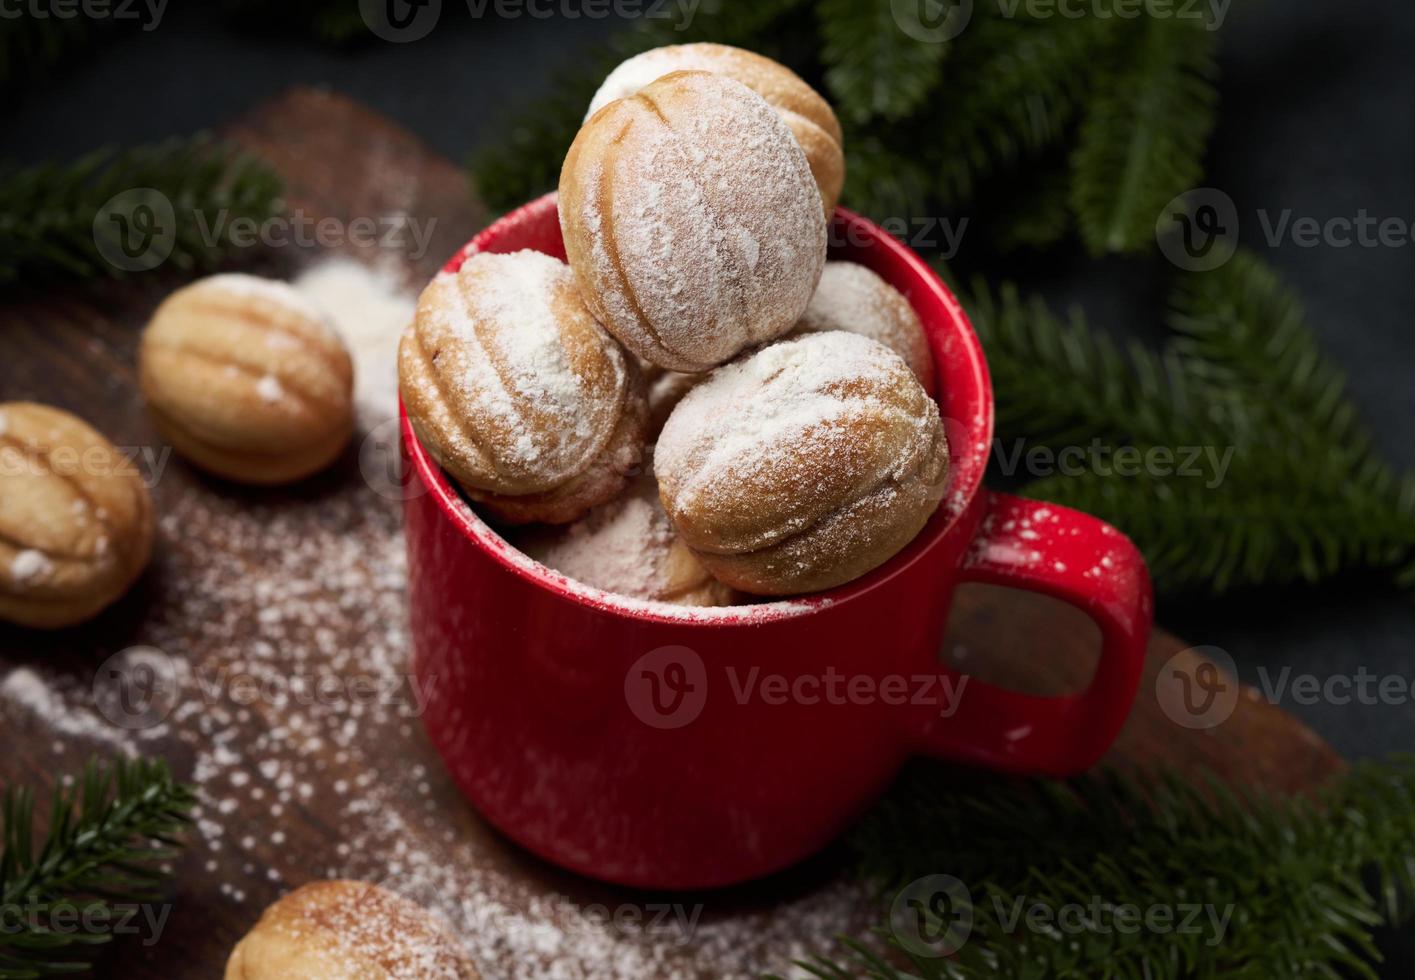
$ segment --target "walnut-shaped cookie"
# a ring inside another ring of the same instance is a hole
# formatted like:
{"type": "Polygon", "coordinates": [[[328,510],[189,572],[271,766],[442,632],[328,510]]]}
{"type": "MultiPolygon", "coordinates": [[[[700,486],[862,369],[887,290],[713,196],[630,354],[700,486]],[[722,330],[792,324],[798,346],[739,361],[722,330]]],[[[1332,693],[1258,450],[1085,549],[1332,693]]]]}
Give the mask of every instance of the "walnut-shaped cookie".
{"type": "Polygon", "coordinates": [[[62,410],[34,403],[0,403],[0,619],[35,628],[61,628],[89,619],[123,595],[145,568],[151,554],[154,527],[152,502],[144,480],[134,463],[85,422],[62,410]]]}
{"type": "Polygon", "coordinates": [[[609,74],[592,100],[587,119],[607,104],[633,95],[662,76],[681,70],[706,71],[726,75],[748,86],[777,110],[801,145],[821,193],[827,217],[834,212],[846,177],[842,127],[829,103],[795,73],[775,60],[740,48],[706,42],[655,48],[628,59],[609,74]]]}
{"type": "Polygon", "coordinates": [[[857,263],[828,261],[815,294],[796,332],[818,332],[840,330],[859,334],[881,342],[903,357],[926,390],[933,390],[934,371],[931,351],[920,319],[905,296],[871,270],[857,263]]]}
{"type": "Polygon", "coordinates": [[[713,578],[677,536],[663,509],[656,480],[647,472],[636,480],[629,491],[591,511],[579,521],[563,527],[534,529],[514,541],[527,555],[570,578],[599,589],[632,598],[692,606],[728,606],[737,601],[732,589],[713,578]]]}
{"type": "Polygon", "coordinates": [[[225,980],[462,980],[479,980],[480,975],[464,951],[429,913],[414,902],[373,884],[331,879],[301,887],[268,907],[251,931],[234,948],[226,966],[225,980]]]}
{"type": "Polygon", "coordinates": [[[630,358],[589,312],[565,263],[538,252],[523,251],[507,255],[483,253],[469,258],[457,273],[437,276],[420,297],[415,320],[401,341],[399,356],[400,389],[410,421],[421,442],[488,515],[506,523],[568,523],[618,494],[638,469],[643,453],[647,413],[642,378],[630,358]]]}
{"type": "Polygon", "coordinates": [[[714,577],[742,591],[768,596],[816,592],[848,582],[879,566],[908,544],[933,514],[945,490],[950,458],[938,409],[900,356],[884,345],[856,334],[829,331],[782,341],[717,370],[679,403],[660,436],[655,462],[662,502],[680,536],[714,577]]]}
{"type": "Polygon", "coordinates": [[[727,76],[702,72],[674,72],[603,108],[585,124],[571,148],[561,173],[559,210],[567,256],[586,301],[595,316],[631,351],[653,364],[676,371],[702,372],[789,331],[808,307],[826,257],[826,227],[819,194],[803,151],[778,113],[750,88],[727,76]]]}
{"type": "Polygon", "coordinates": [[[248,275],[226,274],[205,278],[173,294],[159,306],[143,335],[139,352],[140,386],[157,430],[179,453],[201,469],[237,482],[262,485],[289,483],[324,469],[341,453],[353,431],[353,370],[349,352],[325,316],[287,284],[248,275]]]}

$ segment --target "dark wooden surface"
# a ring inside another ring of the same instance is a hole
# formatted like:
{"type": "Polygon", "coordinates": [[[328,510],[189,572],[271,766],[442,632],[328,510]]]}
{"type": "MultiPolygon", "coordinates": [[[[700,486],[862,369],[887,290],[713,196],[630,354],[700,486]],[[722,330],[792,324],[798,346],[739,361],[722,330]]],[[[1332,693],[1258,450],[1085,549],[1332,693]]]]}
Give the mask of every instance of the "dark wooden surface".
{"type": "MultiPolygon", "coordinates": [[[[832,933],[868,923],[872,911],[859,890],[845,881],[835,852],[772,880],[705,896],[647,896],[574,879],[518,851],[481,822],[446,779],[416,721],[387,706],[360,712],[341,704],[312,708],[268,699],[236,703],[230,692],[190,704],[199,681],[237,666],[264,680],[325,671],[398,681],[404,641],[398,507],[361,478],[358,441],[332,471],[295,488],[260,492],[220,485],[172,459],[152,488],[161,523],[154,566],[130,595],[95,622],[75,630],[44,635],[0,626],[0,780],[46,786],[94,752],[130,750],[163,756],[202,787],[202,824],[173,881],[170,918],[156,942],[125,938],[104,955],[101,975],[129,978],[218,977],[230,948],[270,902],[294,885],[333,874],[382,881],[430,905],[449,918],[489,978],[541,976],[554,961],[564,976],[743,974],[786,965],[772,956],[806,954],[832,933]],[[157,647],[165,664],[181,664],[178,704],[156,727],[123,729],[94,707],[108,657],[136,646],[157,647]],[[704,909],[693,933],[604,925],[603,909],[634,908],[646,920],[673,903],[704,909]]],[[[229,135],[272,161],[286,175],[291,208],[342,219],[400,213],[437,221],[430,249],[418,262],[403,256],[409,285],[419,283],[485,222],[460,169],[371,111],[329,93],[297,89],[231,125],[229,135]]],[[[136,395],[134,355],[138,333],[160,298],[184,280],[176,271],[141,279],[0,302],[0,400],[34,399],[62,406],[90,420],[118,445],[162,450],[136,395]]],[[[1172,721],[1177,669],[1192,674],[1202,662],[1180,639],[1157,631],[1137,707],[1108,762],[1124,767],[1167,765],[1291,793],[1313,788],[1343,767],[1335,753],[1296,721],[1246,691],[1223,723],[1198,731],[1172,721]]],[[[997,589],[969,588],[961,596],[943,653],[979,675],[1051,694],[1081,685],[1094,659],[1095,627],[1058,603],[997,589]]],[[[319,256],[287,247],[254,255],[240,266],[271,275],[289,275],[319,256]]]]}

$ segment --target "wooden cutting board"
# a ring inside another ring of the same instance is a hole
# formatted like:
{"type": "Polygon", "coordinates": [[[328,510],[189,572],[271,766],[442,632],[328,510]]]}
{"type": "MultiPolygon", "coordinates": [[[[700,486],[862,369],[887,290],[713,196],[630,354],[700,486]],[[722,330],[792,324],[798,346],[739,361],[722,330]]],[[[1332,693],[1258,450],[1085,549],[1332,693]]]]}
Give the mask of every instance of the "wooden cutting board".
{"type": "MultiPolygon", "coordinates": [[[[279,894],[311,879],[337,875],[385,882],[446,915],[488,978],[535,977],[555,966],[563,977],[750,975],[826,947],[833,933],[859,931],[874,920],[872,904],[842,872],[843,853],[828,853],[769,881],[707,895],[647,895],[576,879],[521,852],[485,825],[452,787],[410,709],[417,695],[407,680],[399,504],[371,490],[362,436],[332,471],[292,489],[254,491],[221,484],[170,458],[152,488],[161,523],[154,566],[128,598],[84,628],[49,635],[0,627],[0,779],[47,787],[90,755],[132,750],[164,757],[201,788],[202,808],[190,849],[176,870],[168,921],[115,943],[102,959],[100,975],[135,978],[218,977],[230,948],[279,894]],[[145,670],[158,679],[157,714],[139,723],[113,708],[114,681],[145,670]],[[365,680],[379,691],[371,699],[350,682],[365,680]],[[327,698],[307,693],[328,682],[338,690],[327,698]]],[[[226,129],[228,136],[271,161],[287,179],[289,206],[310,219],[403,216],[436,222],[425,256],[394,255],[414,289],[487,220],[461,170],[385,119],[334,94],[301,88],[258,108],[226,129]]],[[[1170,766],[1290,793],[1312,789],[1343,768],[1335,753],[1303,725],[1209,668],[1182,640],[1157,631],[1136,708],[1108,762],[1123,767],[1170,766]]],[[[162,452],[136,394],[134,357],[139,330],[160,299],[184,280],[174,271],[0,304],[0,400],[32,399],[59,405],[88,419],[119,445],[162,452]]],[[[982,676],[1039,694],[1080,687],[1095,660],[1096,632],[1083,616],[1051,600],[981,586],[963,590],[942,654],[982,676]]],[[[325,254],[288,247],[253,255],[241,269],[288,276],[325,254]]],[[[372,263],[378,250],[347,247],[348,255],[372,263]]]]}

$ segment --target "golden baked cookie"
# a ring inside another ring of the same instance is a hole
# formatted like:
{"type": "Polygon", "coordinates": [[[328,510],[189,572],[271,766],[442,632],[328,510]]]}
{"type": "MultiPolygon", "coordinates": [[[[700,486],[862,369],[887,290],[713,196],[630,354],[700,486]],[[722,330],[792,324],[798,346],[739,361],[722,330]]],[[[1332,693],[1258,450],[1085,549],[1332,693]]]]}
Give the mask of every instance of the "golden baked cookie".
{"type": "Polygon", "coordinates": [[[60,628],[87,620],[124,594],[148,564],[154,530],[153,509],[149,493],[136,466],[93,428],[65,411],[33,402],[0,403],[0,619],[35,628],[60,628]]]}
{"type": "Polygon", "coordinates": [[[674,72],[649,84],[633,96],[609,104],[586,123],[571,148],[561,174],[559,207],[566,252],[585,300],[596,317],[629,349],[654,365],[678,371],[705,371],[790,330],[803,314],[817,285],[826,252],[826,228],[818,191],[801,148],[780,116],[758,94],[728,76],[699,72],[674,72]]]}
{"type": "Polygon", "coordinates": [[[631,96],[664,75],[681,70],[707,71],[730,76],[759,94],[780,113],[804,151],[822,197],[827,218],[834,212],[846,177],[842,127],[829,103],[801,78],[779,62],[747,50],[714,43],[695,43],[660,47],[632,57],[611,72],[593,98],[586,119],[613,101],[631,96]]]}
{"type": "Polygon", "coordinates": [[[827,331],[780,342],[718,370],[686,396],[672,414],[659,439],[655,463],[663,504],[680,536],[716,578],[746,593],[788,595],[824,590],[855,579],[885,562],[911,541],[935,511],[946,487],[949,456],[939,412],[901,357],[878,342],[851,333],[827,331]]]}
{"type": "Polygon", "coordinates": [[[901,293],[871,270],[857,263],[832,261],[826,263],[819,286],[796,332],[846,331],[859,334],[881,342],[903,357],[926,390],[932,390],[934,374],[931,351],[919,317],[907,299],[901,293]]]}
{"type": "Polygon", "coordinates": [[[139,353],[140,387],[158,431],[177,451],[201,469],[236,482],[264,485],[287,483],[310,475],[328,466],[345,447],[353,431],[353,368],[345,346],[324,315],[287,284],[248,275],[227,274],[208,277],[174,293],[159,306],[143,335],[139,353]]]}
{"type": "Polygon", "coordinates": [[[736,599],[732,589],[713,578],[678,538],[661,505],[657,484],[651,473],[638,478],[627,493],[595,509],[569,527],[536,529],[514,542],[530,557],[574,580],[605,591],[637,599],[654,600],[689,606],[731,606],[736,599]]]}
{"type": "Polygon", "coordinates": [[[508,255],[482,253],[469,259],[455,275],[439,275],[422,294],[414,322],[401,340],[399,355],[400,389],[409,418],[421,442],[463,488],[493,516],[510,523],[569,522],[620,493],[642,460],[646,418],[642,378],[629,357],[596,321],[581,298],[568,265],[542,253],[523,251],[508,255]]]}
{"type": "Polygon", "coordinates": [[[479,980],[480,975],[466,955],[429,913],[413,902],[377,886],[360,882],[333,880],[309,884],[290,893],[266,909],[254,927],[234,948],[226,966],[225,980],[479,980]]]}

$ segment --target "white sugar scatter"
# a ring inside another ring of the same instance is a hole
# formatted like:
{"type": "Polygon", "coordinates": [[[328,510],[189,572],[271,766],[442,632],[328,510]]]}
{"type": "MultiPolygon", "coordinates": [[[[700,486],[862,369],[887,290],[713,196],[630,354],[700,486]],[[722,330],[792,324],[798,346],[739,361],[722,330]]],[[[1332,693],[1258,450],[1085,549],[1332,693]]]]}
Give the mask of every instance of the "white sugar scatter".
{"type": "Polygon", "coordinates": [[[10,564],[10,576],[17,585],[26,585],[51,573],[53,569],[53,565],[49,558],[40,551],[32,549],[23,549],[15,555],[10,564]]]}
{"type": "MultiPolygon", "coordinates": [[[[419,699],[428,693],[411,679],[406,556],[399,508],[378,505],[357,485],[304,504],[237,501],[199,492],[173,496],[158,525],[163,562],[163,609],[123,642],[154,647],[186,667],[170,676],[177,689],[164,725],[136,732],[115,726],[95,711],[92,671],[49,679],[30,668],[15,669],[0,682],[0,713],[6,729],[34,724],[67,745],[55,764],[70,768],[101,744],[107,751],[162,756],[197,789],[190,890],[250,904],[252,914],[315,874],[378,882],[442,916],[488,978],[573,980],[743,978],[791,971],[790,960],[830,948],[837,933],[859,934],[869,926],[873,907],[863,887],[841,881],[752,911],[704,896],[704,913],[689,937],[614,926],[537,874],[528,875],[507,844],[475,820],[433,755],[418,720],[419,699]],[[311,825],[336,830],[339,839],[323,844],[311,825]]],[[[621,609],[685,617],[801,614],[808,604],[697,610],[619,599],[621,609]]]]}
{"type": "Polygon", "coordinates": [[[350,352],[355,371],[355,397],[361,426],[368,430],[397,415],[397,351],[400,334],[413,318],[417,300],[416,293],[408,288],[398,266],[391,264],[369,266],[349,258],[334,258],[315,265],[295,279],[294,287],[300,294],[327,310],[350,352]]]}
{"type": "MultiPolygon", "coordinates": [[[[12,670],[0,685],[0,698],[27,709],[37,721],[49,726],[54,732],[90,743],[97,743],[114,748],[126,755],[135,755],[136,751],[125,733],[84,705],[92,702],[87,689],[64,681],[55,680],[53,686],[31,668],[22,667],[12,670]]],[[[6,711],[7,726],[9,715],[6,711]]]]}
{"type": "Polygon", "coordinates": [[[270,374],[266,374],[257,382],[256,387],[257,394],[264,400],[268,402],[277,402],[285,395],[285,391],[278,378],[270,374]]]}

